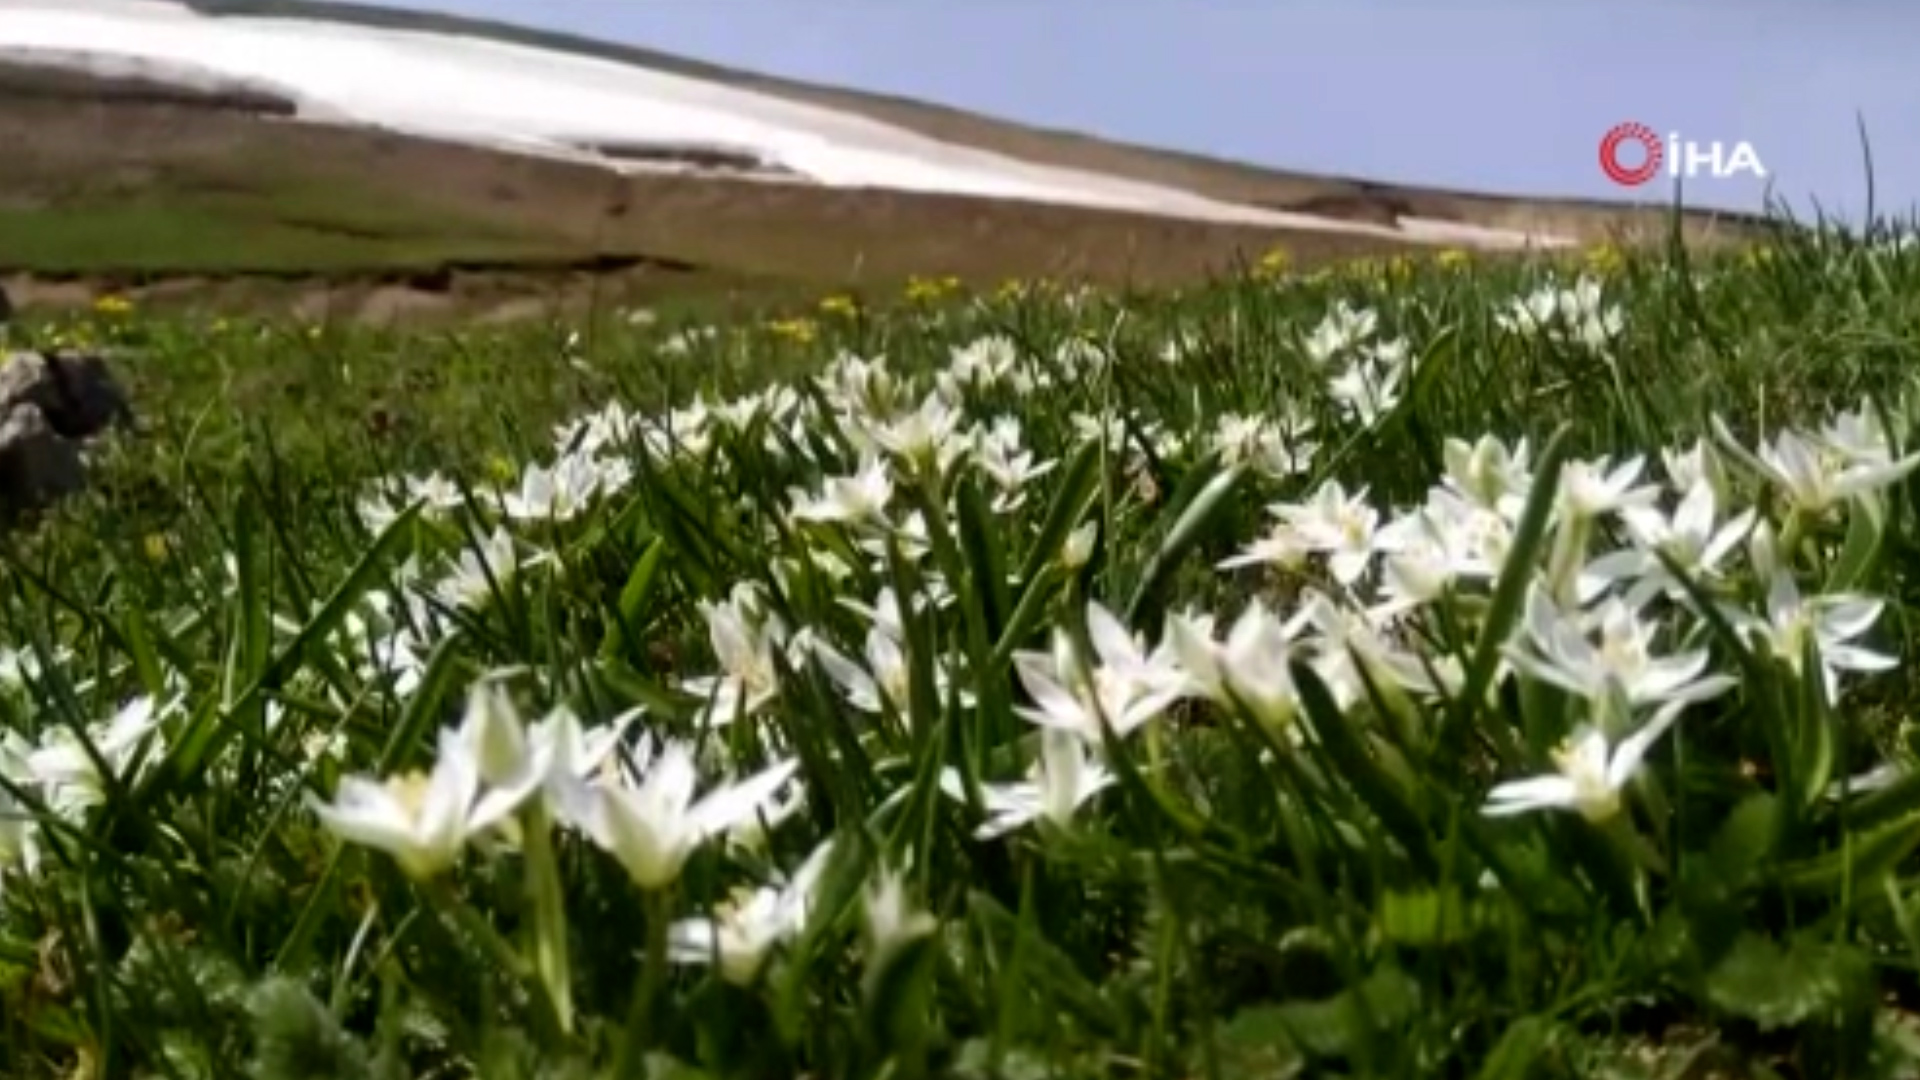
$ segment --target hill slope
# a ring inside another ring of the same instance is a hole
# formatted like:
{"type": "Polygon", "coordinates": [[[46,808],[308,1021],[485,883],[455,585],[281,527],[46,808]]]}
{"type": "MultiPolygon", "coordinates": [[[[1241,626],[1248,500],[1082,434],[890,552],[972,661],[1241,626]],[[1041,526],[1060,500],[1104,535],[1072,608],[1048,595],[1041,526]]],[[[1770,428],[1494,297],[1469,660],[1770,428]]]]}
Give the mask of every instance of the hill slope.
{"type": "MultiPolygon", "coordinates": [[[[1248,220],[1199,220],[1123,207],[1081,206],[811,182],[708,147],[666,143],[588,147],[592,161],[473,145],[364,125],[289,123],[312,104],[264,85],[183,81],[178,71],[18,46],[0,29],[0,140],[21,150],[0,165],[0,268],[29,299],[158,281],[161,293],[189,295],[209,288],[312,292],[342,282],[358,308],[466,307],[465,299],[612,289],[638,295],[890,282],[909,274],[950,274],[981,280],[1046,274],[1151,284],[1185,281],[1282,246],[1298,265],[1430,247],[1449,231],[1498,230],[1585,240],[1667,226],[1664,211],[1579,201],[1504,198],[1289,173],[1025,127],[934,105],[780,80],[643,50],[493,23],[348,5],[258,0],[198,0],[191,8],[222,25],[264,25],[279,17],[384,35],[398,43],[473,39],[635,67],[831,113],[1032,171],[1061,170],[1244,210],[1248,220]]],[[[1689,236],[1708,240],[1751,233],[1753,220],[1700,212],[1684,219],[1689,236]]],[[[47,11],[45,0],[0,0],[0,10],[47,11]]],[[[161,10],[122,3],[101,10],[161,10]]]]}

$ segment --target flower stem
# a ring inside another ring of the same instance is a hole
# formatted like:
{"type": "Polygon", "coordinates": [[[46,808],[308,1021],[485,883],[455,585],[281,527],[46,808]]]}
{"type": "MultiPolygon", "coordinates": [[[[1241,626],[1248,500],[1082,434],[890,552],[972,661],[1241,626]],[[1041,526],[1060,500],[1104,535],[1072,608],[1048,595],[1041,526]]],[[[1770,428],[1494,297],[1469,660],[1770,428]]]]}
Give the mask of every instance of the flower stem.
{"type": "Polygon", "coordinates": [[[536,798],[526,809],[523,822],[524,844],[530,899],[535,915],[533,940],[534,968],[559,1031],[566,1036],[572,1034],[573,1014],[567,923],[564,901],[552,840],[552,827],[546,806],[536,798]]]}
{"type": "Polygon", "coordinates": [[[652,1041],[652,1025],[656,1002],[667,974],[668,927],[672,908],[670,887],[648,891],[646,898],[647,945],[639,981],[635,991],[611,1075],[618,1077],[635,1075],[636,1055],[643,1052],[652,1041]]]}

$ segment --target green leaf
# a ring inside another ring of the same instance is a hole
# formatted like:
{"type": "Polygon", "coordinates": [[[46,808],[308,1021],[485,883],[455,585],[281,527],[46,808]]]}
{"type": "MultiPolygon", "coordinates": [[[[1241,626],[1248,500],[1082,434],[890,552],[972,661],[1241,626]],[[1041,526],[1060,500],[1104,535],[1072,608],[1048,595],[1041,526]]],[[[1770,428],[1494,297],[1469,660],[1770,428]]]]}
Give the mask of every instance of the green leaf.
{"type": "Polygon", "coordinates": [[[1854,834],[1851,844],[1841,845],[1817,857],[1780,867],[1775,879],[1780,886],[1793,894],[1822,899],[1835,899],[1840,895],[1844,880],[1849,874],[1857,885],[1870,885],[1881,875],[1887,873],[1920,845],[1920,813],[1871,831],[1854,834]]]}
{"type": "Polygon", "coordinates": [[[227,718],[259,703],[263,690],[276,685],[293,672],[309,649],[328,640],[374,584],[375,577],[406,539],[422,504],[414,503],[391,522],[322,606],[239,698],[224,709],[210,709],[197,716],[160,769],[155,770],[141,797],[152,800],[178,779],[197,775],[206,762],[213,759],[238,730],[227,718]]]}
{"type": "Polygon", "coordinates": [[[455,631],[439,643],[429,657],[418,684],[407,701],[379,758],[378,768],[383,771],[397,768],[410,747],[424,744],[429,727],[445,713],[445,704],[453,688],[461,648],[465,642],[464,632],[455,631]]]}
{"type": "MultiPolygon", "coordinates": [[[[1482,706],[1499,660],[1500,652],[1519,613],[1528,586],[1535,578],[1539,552],[1557,494],[1559,473],[1568,450],[1567,427],[1563,424],[1548,442],[1537,465],[1531,493],[1524,508],[1501,575],[1495,587],[1462,688],[1445,723],[1441,745],[1453,743],[1464,736],[1482,706]]],[[[1510,745],[1510,736],[1501,739],[1502,745],[1510,745]]],[[[1506,731],[1495,723],[1489,730],[1506,731]]]]}
{"type": "Polygon", "coordinates": [[[980,593],[990,637],[998,638],[1014,608],[1009,593],[1005,553],[1001,539],[1004,529],[995,523],[980,488],[973,475],[964,475],[956,485],[957,525],[959,540],[971,578],[968,585],[980,593]]]}
{"type": "Polygon", "coordinates": [[[243,493],[237,502],[233,540],[235,545],[234,559],[237,571],[239,674],[248,682],[259,679],[270,661],[270,594],[259,564],[263,553],[259,540],[262,529],[255,500],[250,493],[243,493]]]}
{"type": "Polygon", "coordinates": [[[1025,604],[1026,594],[1033,589],[1043,570],[1059,553],[1068,535],[1084,515],[1095,494],[1095,487],[1100,479],[1100,442],[1096,440],[1083,446],[1063,471],[1063,479],[1051,503],[1021,569],[1020,580],[1023,595],[1016,605],[1025,604]]]}
{"type": "Polygon", "coordinates": [[[136,606],[128,610],[121,630],[136,672],[145,691],[157,701],[163,699],[166,691],[166,682],[155,645],[154,634],[143,609],[136,606]]]}
{"type": "Polygon", "coordinates": [[[1782,821],[1778,799],[1770,793],[1761,792],[1748,796],[1730,813],[1711,843],[1705,861],[1703,871],[1716,887],[1736,892],[1753,880],[1772,855],[1779,840],[1782,821]]]}
{"type": "Polygon", "coordinates": [[[570,952],[564,890],[553,844],[554,823],[550,820],[543,797],[535,797],[523,812],[524,849],[529,903],[533,911],[533,977],[551,1011],[553,1024],[563,1036],[572,1034],[574,1022],[570,952]]]}
{"type": "Polygon", "coordinates": [[[1522,1018],[1509,1025],[1483,1063],[1476,1076],[1477,1080],[1524,1080],[1532,1075],[1532,1070],[1549,1048],[1559,1030],[1559,1024],[1549,1016],[1535,1015],[1522,1018]]]}
{"type": "Polygon", "coordinates": [[[1289,664],[1305,716],[1309,721],[1318,743],[1343,778],[1405,850],[1424,876],[1438,872],[1438,863],[1431,849],[1431,839],[1408,797],[1372,757],[1311,665],[1299,659],[1289,664]]]}
{"type": "Polygon", "coordinates": [[[629,644],[628,636],[639,626],[658,579],[658,572],[667,550],[666,537],[656,537],[648,546],[634,567],[618,598],[616,616],[602,645],[602,657],[624,656],[629,644]]]}
{"type": "Polygon", "coordinates": [[[1870,1005],[1873,998],[1872,966],[1868,958],[1853,947],[1795,937],[1783,948],[1776,942],[1757,933],[1744,933],[1727,956],[1708,974],[1705,986],[1708,1003],[1721,1012],[1756,1023],[1763,1031],[1794,1026],[1866,1002],[1870,1005]]]}
{"type": "Polygon", "coordinates": [[[1872,828],[1920,810],[1920,769],[1908,769],[1885,787],[1857,796],[1844,815],[1849,828],[1858,831],[1872,828]]]}
{"type": "Polygon", "coordinates": [[[1836,594],[1850,591],[1866,580],[1876,564],[1883,545],[1886,529],[1886,508],[1884,502],[1875,492],[1863,492],[1850,501],[1847,538],[1842,549],[1832,566],[1822,592],[1836,594]]]}
{"type": "Polygon", "coordinates": [[[1391,1034],[1404,1034],[1420,1007],[1420,984],[1397,967],[1387,966],[1375,972],[1359,985],[1322,1001],[1286,1003],[1277,1007],[1274,1014],[1298,1045],[1312,1056],[1323,1058],[1352,1058],[1365,1053],[1364,1045],[1391,1034]]]}
{"type": "Polygon", "coordinates": [[[1191,549],[1198,542],[1209,523],[1229,502],[1244,474],[1242,468],[1234,467],[1214,475],[1184,508],[1147,566],[1143,578],[1128,604],[1126,619],[1128,625],[1137,626],[1155,612],[1148,609],[1155,606],[1174,572],[1191,549]]]}
{"type": "Polygon", "coordinates": [[[1239,1010],[1218,1032],[1216,1039],[1223,1075],[1248,1080],[1288,1080],[1301,1074],[1306,1067],[1306,1058],[1292,1036],[1284,1005],[1261,1005],[1239,1010]]]}
{"type": "Polygon", "coordinates": [[[1473,934],[1474,927],[1467,901],[1457,889],[1392,890],[1382,894],[1377,919],[1378,931],[1389,941],[1406,946],[1425,948],[1457,944],[1466,940],[1473,934]]]}

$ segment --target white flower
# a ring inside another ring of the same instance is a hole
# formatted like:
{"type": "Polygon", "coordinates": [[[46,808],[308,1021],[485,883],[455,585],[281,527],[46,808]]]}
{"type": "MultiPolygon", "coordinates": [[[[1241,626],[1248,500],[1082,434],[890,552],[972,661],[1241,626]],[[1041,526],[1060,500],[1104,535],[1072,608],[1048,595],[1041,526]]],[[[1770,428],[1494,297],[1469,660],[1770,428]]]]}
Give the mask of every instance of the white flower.
{"type": "Polygon", "coordinates": [[[997,513],[1010,513],[1025,503],[1027,486],[1057,466],[1056,461],[1036,461],[1034,454],[1022,448],[1020,423],[1016,417],[1001,417],[989,428],[981,429],[974,440],[973,463],[985,473],[998,490],[991,508],[997,513]]]}
{"type": "MultiPolygon", "coordinates": [[[[1782,489],[1795,507],[1810,514],[1822,515],[1841,501],[1888,486],[1909,474],[1920,462],[1920,453],[1894,461],[1870,456],[1860,445],[1850,445],[1844,452],[1826,448],[1791,430],[1778,433],[1771,444],[1762,445],[1757,452],[1758,462],[1768,478],[1782,489]]],[[[1732,438],[1717,417],[1714,422],[1723,440],[1732,438]]]]}
{"type": "MultiPolygon", "coordinates": [[[[1094,759],[1084,741],[1064,729],[1048,728],[1042,730],[1042,754],[1031,771],[1029,781],[1002,785],[981,784],[981,796],[990,818],[975,833],[977,840],[995,839],[1042,818],[1064,829],[1080,806],[1114,782],[1115,777],[1094,759]]],[[[960,775],[951,768],[942,772],[941,788],[951,797],[964,802],[965,796],[960,775]]]]}
{"type": "Polygon", "coordinates": [[[699,608],[708,625],[710,640],[723,671],[718,675],[687,680],[682,690],[707,702],[702,721],[713,725],[728,725],[741,716],[753,715],[779,694],[779,686],[775,655],[787,642],[786,626],[775,616],[765,611],[756,587],[746,581],[736,585],[725,603],[700,602],[699,608]]]}
{"type": "MultiPolygon", "coordinates": [[[[1804,599],[1788,567],[1773,564],[1770,577],[1765,620],[1747,614],[1735,616],[1741,626],[1759,631],[1777,657],[1803,678],[1805,650],[1810,638],[1817,646],[1823,681],[1829,702],[1838,699],[1840,674],[1844,671],[1868,673],[1890,670],[1900,665],[1897,659],[1851,643],[1877,623],[1885,602],[1857,595],[1819,595],[1804,599]]],[[[1762,532],[1759,537],[1762,544],[1770,547],[1771,539],[1762,532]]]]}
{"type": "Polygon", "coordinates": [[[1631,506],[1650,504],[1658,496],[1658,489],[1652,485],[1634,486],[1644,466],[1644,457],[1634,457],[1613,468],[1605,457],[1594,461],[1569,460],[1560,473],[1558,510],[1564,519],[1595,519],[1631,506]]]}
{"type": "Polygon", "coordinates": [[[1839,414],[1823,426],[1818,438],[1825,447],[1851,464],[1871,466],[1887,466],[1893,463],[1892,444],[1870,401],[1863,401],[1857,409],[1839,414]]]}
{"type": "Polygon", "coordinates": [[[969,449],[958,429],[960,415],[936,395],[929,395],[917,410],[878,426],[870,432],[875,441],[888,450],[918,465],[935,464],[943,470],[969,449]]]}
{"type": "MultiPolygon", "coordinates": [[[[9,870],[17,868],[29,874],[36,872],[39,860],[38,823],[28,807],[5,788],[0,788],[0,879],[9,870]]],[[[0,776],[17,788],[29,788],[35,781],[26,760],[32,752],[33,746],[13,731],[0,731],[0,776]]]]}
{"type": "Polygon", "coordinates": [[[1736,683],[1729,677],[1704,675],[1710,658],[1704,648],[1657,658],[1650,647],[1658,628],[1640,621],[1636,613],[1617,598],[1611,598],[1598,610],[1599,644],[1591,643],[1581,622],[1564,614],[1537,584],[1528,593],[1522,639],[1528,647],[1510,644],[1502,650],[1517,670],[1600,704],[1617,688],[1631,706],[1702,701],[1725,692],[1736,683]]]}
{"type": "Polygon", "coordinates": [[[25,766],[35,781],[43,787],[47,803],[54,812],[71,819],[106,801],[108,785],[99,768],[101,762],[121,783],[132,779],[131,768],[137,760],[152,761],[156,754],[138,755],[149,735],[157,734],[158,724],[168,707],[158,706],[151,696],[141,696],[125,704],[107,723],[90,725],[85,738],[94,751],[90,754],[73,731],[64,727],[49,728],[41,737],[40,745],[26,756],[25,766]]]}
{"type": "Polygon", "coordinates": [[[1611,580],[1627,577],[1639,577],[1643,583],[1630,595],[1630,602],[1642,601],[1655,593],[1679,594],[1681,588],[1655,553],[1664,554],[1676,563],[1683,574],[1710,579],[1718,573],[1720,563],[1744,540],[1757,519],[1750,508],[1723,525],[1716,525],[1716,499],[1712,483],[1700,477],[1682,500],[1670,519],[1655,506],[1628,506],[1621,512],[1623,522],[1636,547],[1603,555],[1590,568],[1593,573],[1611,580]]]}
{"type": "Polygon", "coordinates": [[[1496,314],[1495,321],[1505,331],[1521,335],[1542,334],[1555,325],[1559,308],[1559,292],[1551,287],[1546,287],[1510,301],[1507,310],[1496,314]]]}
{"type": "MultiPolygon", "coordinates": [[[[532,752],[547,761],[547,802],[556,814],[563,811],[564,786],[571,781],[585,782],[610,771],[627,730],[646,710],[639,706],[603,724],[588,729],[570,708],[561,704],[529,728],[527,740],[532,752]]],[[[640,750],[651,755],[652,741],[644,741],[640,750]]]]}
{"type": "Polygon", "coordinates": [[[1256,565],[1264,565],[1290,571],[1297,570],[1304,566],[1312,550],[1307,541],[1289,524],[1282,522],[1276,524],[1267,535],[1247,545],[1240,554],[1221,561],[1217,569],[1230,570],[1256,565]]]}
{"type": "Polygon", "coordinates": [[[716,906],[710,917],[696,917],[678,921],[668,929],[669,958],[681,964],[716,964],[723,979],[738,985],[750,985],[764,968],[774,947],[801,931],[806,925],[814,896],[832,849],[830,840],[815,850],[784,886],[739,891],[726,903],[716,906]]]}
{"type": "Polygon", "coordinates": [[[1237,618],[1223,643],[1213,640],[1211,618],[1197,619],[1176,616],[1169,619],[1167,636],[1189,680],[1191,690],[1225,708],[1244,707],[1263,723],[1276,728],[1286,725],[1297,709],[1296,691],[1288,665],[1293,654],[1293,646],[1308,618],[1305,612],[1288,621],[1282,621],[1256,600],[1237,618]]]}
{"type": "Polygon", "coordinates": [[[1354,348],[1372,336],[1378,325],[1378,315],[1370,309],[1355,309],[1344,301],[1338,301],[1326,314],[1305,340],[1304,348],[1308,358],[1316,364],[1324,364],[1354,348]]]}
{"type": "Polygon", "coordinates": [[[811,496],[796,491],[791,515],[795,520],[855,524],[884,520],[884,513],[893,495],[893,485],[889,468],[884,461],[870,459],[852,476],[826,478],[821,495],[811,496]]]}
{"type": "Polygon", "coordinates": [[[1552,757],[1559,774],[1503,783],[1491,790],[1484,812],[1494,817],[1547,809],[1572,809],[1592,823],[1603,823],[1621,811],[1621,790],[1637,773],[1649,748],[1672,724],[1681,710],[1674,706],[1662,710],[1642,728],[1611,748],[1605,734],[1596,727],[1584,726],[1552,757]]]}
{"type": "Polygon", "coordinates": [[[951,349],[948,370],[959,383],[981,389],[989,389],[1007,378],[1018,364],[1019,354],[1017,343],[1004,335],[992,334],[975,340],[963,346],[957,346],[951,349]]]}
{"type": "Polygon", "coordinates": [[[881,869],[869,884],[863,895],[866,927],[875,952],[883,954],[935,932],[940,924],[932,914],[914,907],[907,893],[901,876],[887,869],[881,869]]]}
{"type": "MultiPolygon", "coordinates": [[[[865,652],[866,668],[862,668],[824,642],[814,642],[813,651],[829,674],[847,696],[849,704],[866,713],[879,714],[889,708],[903,715],[909,707],[911,670],[905,649],[906,641],[903,627],[878,622],[868,630],[865,652]]],[[[951,683],[945,666],[936,655],[933,663],[934,691],[938,700],[944,701],[951,683]]],[[[964,704],[971,704],[973,697],[970,691],[963,691],[960,698],[964,704]]]]}
{"type": "Polygon", "coordinates": [[[591,458],[582,454],[574,453],[562,456],[551,468],[535,464],[525,469],[519,491],[505,493],[502,499],[503,510],[509,517],[520,520],[565,521],[577,516],[601,489],[604,477],[601,470],[591,458]]]}
{"type": "Polygon", "coordinates": [[[1077,570],[1085,566],[1092,556],[1098,533],[1098,522],[1090,521],[1072,530],[1063,543],[1061,555],[1061,563],[1067,570],[1077,570]]]}
{"type": "Polygon", "coordinates": [[[1511,521],[1517,521],[1533,482],[1528,466],[1529,448],[1526,440],[1521,439],[1511,451],[1497,438],[1487,434],[1474,445],[1450,436],[1443,445],[1444,475],[1442,484],[1480,508],[1499,513],[1511,521]]]}
{"type": "Polygon", "coordinates": [[[1376,534],[1375,546],[1383,555],[1380,586],[1383,598],[1382,615],[1408,611],[1439,599],[1455,581],[1467,560],[1448,545],[1457,543],[1457,530],[1443,527],[1428,510],[1422,509],[1393,519],[1376,534]]]}
{"type": "Polygon", "coordinates": [[[1338,481],[1329,481],[1316,492],[1309,502],[1302,504],[1277,504],[1269,510],[1283,521],[1307,550],[1327,554],[1333,578],[1344,585],[1352,585],[1367,571],[1375,551],[1374,538],[1378,514],[1366,500],[1367,491],[1364,487],[1350,497],[1338,481]]]}
{"type": "Polygon", "coordinates": [[[504,824],[546,780],[550,759],[528,743],[517,712],[498,687],[479,682],[471,690],[462,726],[440,731],[437,757],[431,773],[409,772],[378,782],[355,774],[342,778],[331,804],[308,794],[308,803],[328,829],[349,841],[388,852],[408,875],[425,881],[451,868],[468,842],[504,824]]]}
{"type": "Polygon", "coordinates": [[[649,762],[642,776],[629,783],[602,782],[567,787],[566,816],[597,844],[614,856],[640,888],[659,889],[675,881],[688,858],[704,841],[760,813],[797,768],[796,761],[781,762],[737,784],[718,788],[695,801],[697,774],[691,750],[682,743],[670,742],[649,762]]]}
{"type": "Polygon", "coordinates": [[[1310,465],[1319,447],[1308,438],[1314,430],[1311,422],[1290,415],[1281,419],[1264,416],[1224,413],[1219,416],[1207,443],[1225,465],[1247,464],[1265,476],[1284,480],[1303,471],[1310,465]]]}
{"type": "Polygon", "coordinates": [[[1116,737],[1124,737],[1161,714],[1183,693],[1187,682],[1170,647],[1164,645],[1149,655],[1111,612],[1096,602],[1087,605],[1088,634],[1098,661],[1089,667],[1082,664],[1067,635],[1056,632],[1053,654],[1020,653],[1015,656],[1016,672],[1035,704],[1015,708],[1020,715],[1043,727],[1067,730],[1093,745],[1101,743],[1103,726],[1110,725],[1116,737]]]}
{"type": "Polygon", "coordinates": [[[1671,488],[1679,492],[1690,492],[1697,486],[1703,483],[1711,484],[1713,477],[1713,460],[1705,439],[1698,439],[1688,448],[1670,448],[1662,451],[1662,458],[1671,488]]]}
{"type": "Polygon", "coordinates": [[[1343,414],[1364,427],[1371,427],[1391,412],[1401,399],[1401,387],[1408,370],[1404,343],[1395,342],[1396,350],[1377,346],[1374,354],[1354,361],[1344,372],[1330,380],[1327,390],[1343,414]]]}
{"type": "Polygon", "coordinates": [[[749,851],[763,850],[773,833],[798,815],[807,804],[807,790],[801,776],[794,774],[774,790],[755,812],[734,822],[725,829],[726,843],[733,848],[749,851]]]}
{"type": "Polygon", "coordinates": [[[514,538],[504,527],[496,527],[494,531],[475,546],[462,549],[455,564],[436,590],[439,596],[451,605],[476,610],[483,608],[494,596],[496,589],[504,590],[508,582],[521,566],[514,538]]]}

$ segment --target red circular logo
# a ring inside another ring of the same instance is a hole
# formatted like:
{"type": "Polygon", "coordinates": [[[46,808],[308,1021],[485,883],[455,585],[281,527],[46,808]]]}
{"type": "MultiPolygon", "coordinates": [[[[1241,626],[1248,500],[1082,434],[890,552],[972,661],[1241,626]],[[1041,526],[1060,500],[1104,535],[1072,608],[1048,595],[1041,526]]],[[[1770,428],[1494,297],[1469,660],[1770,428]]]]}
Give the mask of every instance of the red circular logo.
{"type": "Polygon", "coordinates": [[[1657,134],[1648,126],[1635,122],[1625,122],[1612,127],[1601,140],[1599,148],[1599,161],[1602,169],[1611,180],[1623,186],[1637,186],[1645,183],[1657,175],[1663,160],[1663,145],[1657,134]],[[1637,165],[1628,165],[1621,160],[1621,147],[1635,143],[1642,149],[1642,159],[1637,165]]]}

